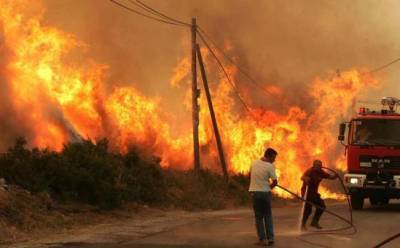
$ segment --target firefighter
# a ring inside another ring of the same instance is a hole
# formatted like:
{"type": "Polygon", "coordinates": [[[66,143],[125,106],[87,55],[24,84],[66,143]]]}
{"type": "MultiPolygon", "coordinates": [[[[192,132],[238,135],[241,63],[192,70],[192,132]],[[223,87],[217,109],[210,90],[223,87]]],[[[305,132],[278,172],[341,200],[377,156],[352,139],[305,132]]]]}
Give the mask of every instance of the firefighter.
{"type": "Polygon", "coordinates": [[[257,233],[259,240],[255,245],[266,246],[264,245],[272,246],[274,243],[274,236],[272,216],[271,206],[272,196],[271,191],[277,184],[277,178],[274,165],[273,164],[278,153],[273,148],[268,148],[265,152],[263,157],[254,161],[251,166],[250,175],[250,183],[249,192],[251,193],[253,200],[253,207],[255,218],[257,233]]]}
{"type": "MultiPolygon", "coordinates": [[[[326,172],[322,168],[322,162],[319,160],[314,160],[312,167],[305,172],[301,178],[303,184],[301,189],[302,197],[307,200],[321,207],[322,208],[316,208],[311,224],[311,226],[321,230],[323,228],[319,224],[319,220],[324,211],[325,207],[326,207],[324,201],[318,192],[318,188],[320,183],[323,179],[328,179],[333,180],[337,178],[337,175],[332,175],[326,172]]],[[[305,229],[308,217],[309,217],[312,211],[312,204],[308,203],[305,203],[302,220],[302,229],[305,229]]]]}

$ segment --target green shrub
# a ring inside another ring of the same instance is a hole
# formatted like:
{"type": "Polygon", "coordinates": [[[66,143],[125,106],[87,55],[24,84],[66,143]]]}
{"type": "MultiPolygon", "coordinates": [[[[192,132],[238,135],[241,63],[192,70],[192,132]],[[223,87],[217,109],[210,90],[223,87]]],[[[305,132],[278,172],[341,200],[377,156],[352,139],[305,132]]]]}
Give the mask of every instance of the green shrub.
{"type": "Polygon", "coordinates": [[[71,143],[66,145],[61,153],[51,152],[47,150],[29,149],[25,148],[26,142],[24,138],[19,138],[14,146],[1,156],[0,161],[0,177],[4,177],[9,182],[18,185],[32,192],[49,192],[53,198],[64,201],[75,201],[97,205],[104,208],[110,208],[118,206],[121,200],[118,192],[116,188],[116,183],[119,167],[118,161],[115,156],[107,152],[108,144],[106,140],[102,140],[95,144],[90,141],[85,140],[79,143],[71,143]]]}
{"type": "Polygon", "coordinates": [[[23,138],[18,138],[14,146],[10,148],[7,152],[0,157],[0,177],[4,177],[7,181],[18,185],[32,192],[39,192],[48,190],[50,186],[55,180],[54,172],[57,170],[59,162],[58,154],[47,150],[39,150],[37,149],[29,150],[25,148],[26,144],[26,140],[23,138]]]}
{"type": "Polygon", "coordinates": [[[77,143],[66,144],[61,152],[57,153],[49,150],[27,149],[25,139],[18,138],[15,144],[5,153],[0,156],[0,177],[4,177],[9,183],[18,185],[34,193],[43,192],[48,192],[52,198],[62,202],[75,202],[89,204],[105,209],[111,209],[119,206],[124,202],[135,202],[160,206],[166,206],[170,205],[192,210],[201,209],[220,209],[225,207],[227,203],[238,205],[243,205],[249,203],[249,196],[247,190],[250,179],[245,175],[233,175],[228,182],[224,177],[209,170],[202,170],[198,172],[162,169],[157,158],[143,158],[138,150],[132,149],[126,154],[114,154],[109,151],[107,140],[103,139],[94,143],[88,139],[77,143]]]}
{"type": "Polygon", "coordinates": [[[106,208],[118,207],[121,201],[121,197],[116,188],[117,175],[121,169],[120,164],[116,156],[108,152],[108,144],[107,140],[99,140],[96,145],[90,141],[85,140],[78,143],[72,143],[65,145],[63,150],[60,155],[61,168],[56,171],[57,175],[57,179],[51,188],[57,193],[59,198],[64,199],[71,199],[82,202],[100,206],[106,208]]]}
{"type": "Polygon", "coordinates": [[[122,158],[124,169],[121,178],[121,182],[125,187],[124,198],[128,201],[133,201],[152,204],[164,202],[166,199],[166,185],[162,170],[157,160],[158,159],[144,159],[140,157],[137,150],[132,149],[124,156],[122,158]]]}

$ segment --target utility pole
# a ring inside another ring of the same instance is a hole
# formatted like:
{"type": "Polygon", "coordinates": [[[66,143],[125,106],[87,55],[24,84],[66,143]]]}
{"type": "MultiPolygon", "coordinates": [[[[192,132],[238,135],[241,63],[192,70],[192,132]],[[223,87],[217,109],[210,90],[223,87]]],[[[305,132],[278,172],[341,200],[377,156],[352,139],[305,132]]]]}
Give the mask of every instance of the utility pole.
{"type": "Polygon", "coordinates": [[[197,54],[203,82],[206,96],[213,127],[217,145],[217,147],[222,168],[223,173],[226,179],[227,177],[228,179],[228,174],[227,167],[224,154],[220,135],[214,110],[213,106],[210,92],[206,75],[205,68],[202,57],[200,47],[197,43],[196,46],[197,54]]]}
{"type": "Polygon", "coordinates": [[[199,135],[198,131],[199,123],[199,109],[198,100],[200,92],[197,86],[197,77],[196,54],[196,37],[197,29],[196,18],[192,18],[191,34],[192,36],[192,110],[193,132],[193,143],[194,165],[194,170],[199,172],[200,168],[200,164],[199,141],[199,135]]]}

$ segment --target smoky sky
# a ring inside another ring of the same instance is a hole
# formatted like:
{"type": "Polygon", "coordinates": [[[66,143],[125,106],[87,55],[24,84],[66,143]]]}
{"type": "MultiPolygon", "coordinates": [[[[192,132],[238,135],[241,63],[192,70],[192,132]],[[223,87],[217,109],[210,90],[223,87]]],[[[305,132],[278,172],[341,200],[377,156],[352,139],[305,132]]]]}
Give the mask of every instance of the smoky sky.
{"type": "MultiPolygon", "coordinates": [[[[199,24],[222,46],[227,40],[233,46],[232,52],[239,64],[263,85],[274,84],[284,88],[293,103],[302,105],[302,99],[292,92],[307,92],[307,86],[315,77],[324,76],[328,73],[357,67],[369,69],[376,67],[400,56],[399,34],[400,18],[399,11],[400,1],[375,1],[369,0],[347,1],[343,0],[333,1],[324,0],[304,1],[196,0],[187,1],[179,0],[146,0],[147,4],[171,16],[187,22],[193,17],[197,18],[199,24]]],[[[147,94],[158,95],[165,93],[176,94],[168,85],[168,80],[180,57],[190,56],[190,34],[188,29],[162,24],[133,14],[106,0],[44,0],[47,11],[44,19],[48,24],[57,26],[74,34],[89,45],[89,52],[97,61],[110,65],[109,77],[111,82],[133,84],[147,94]]],[[[381,96],[399,89],[395,80],[399,74],[400,65],[395,65],[380,75],[386,87],[380,91],[381,96]]],[[[119,0],[123,3],[129,5],[129,0],[119,0]]],[[[265,99],[273,103],[274,99],[265,99]]],[[[238,83],[246,85],[246,81],[238,83]]]]}
{"type": "MultiPolygon", "coordinates": [[[[326,0],[286,1],[219,0],[147,0],[143,2],[166,14],[189,23],[192,17],[196,17],[199,24],[220,46],[230,44],[227,53],[261,85],[272,85],[281,87],[285,92],[284,99],[273,96],[263,95],[242,76],[237,77],[238,88],[252,94],[251,104],[277,109],[283,104],[298,105],[305,109],[310,105],[306,98],[310,82],[317,77],[325,77],[339,70],[358,68],[372,69],[400,57],[400,26],[399,1],[380,1],[366,0],[348,1],[344,0],[330,1],[326,0]]],[[[55,27],[72,34],[87,45],[85,49],[85,57],[90,58],[100,64],[108,65],[105,81],[109,89],[121,85],[133,85],[146,95],[160,98],[164,111],[174,115],[177,120],[184,119],[189,121],[180,121],[178,125],[190,127],[190,112],[181,105],[186,91],[173,88],[168,84],[174,70],[181,58],[190,56],[190,28],[172,26],[150,20],[133,14],[107,0],[43,0],[45,11],[42,21],[43,25],[55,27]]],[[[399,89],[396,79],[400,76],[400,62],[378,74],[383,83],[382,90],[370,90],[369,100],[397,93],[399,89]]],[[[11,107],[6,107],[8,94],[6,88],[1,91],[3,102],[0,115],[9,115],[11,107]]],[[[11,118],[0,124],[0,130],[8,130],[18,118],[11,118]]],[[[7,59],[0,55],[0,62],[2,67],[7,59]]],[[[211,86],[219,82],[211,75],[211,86]]],[[[5,141],[15,134],[3,134],[5,141]]],[[[119,0],[128,6],[130,1],[119,0]]],[[[0,81],[5,79],[0,75],[0,81]]]]}

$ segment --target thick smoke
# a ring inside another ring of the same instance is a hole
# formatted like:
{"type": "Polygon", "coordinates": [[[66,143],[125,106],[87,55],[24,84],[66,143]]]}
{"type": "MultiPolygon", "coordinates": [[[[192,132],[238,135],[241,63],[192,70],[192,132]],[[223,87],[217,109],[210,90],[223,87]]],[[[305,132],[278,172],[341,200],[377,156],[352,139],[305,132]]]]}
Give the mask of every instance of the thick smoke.
{"type": "Polygon", "coordinates": [[[81,136],[75,129],[68,119],[65,117],[63,112],[60,107],[56,103],[49,101],[48,103],[44,105],[47,108],[44,112],[49,115],[45,118],[63,128],[63,130],[66,130],[68,139],[73,143],[82,141],[82,137],[81,136]]]}
{"type": "MultiPolygon", "coordinates": [[[[175,0],[164,1],[150,0],[144,2],[167,14],[188,22],[193,16],[197,17],[198,23],[223,47],[228,41],[232,48],[229,53],[237,59],[238,63],[263,85],[284,88],[286,103],[299,105],[304,108],[311,103],[304,96],[308,89],[307,85],[318,75],[335,74],[337,70],[345,70],[356,67],[369,69],[384,64],[400,55],[399,32],[400,18],[397,11],[400,7],[400,3],[396,1],[379,2],[370,0],[364,1],[334,1],[322,0],[286,2],[282,1],[221,0],[217,1],[203,0],[193,0],[189,1],[175,0]]],[[[176,96],[177,92],[169,87],[165,79],[170,77],[172,68],[176,65],[178,59],[190,53],[190,35],[188,29],[161,24],[133,14],[116,6],[109,1],[88,0],[84,1],[46,0],[47,11],[45,20],[75,34],[90,45],[90,50],[96,58],[110,65],[112,82],[133,83],[147,94],[176,96]]],[[[398,91],[396,80],[399,70],[398,66],[385,71],[385,88],[371,96],[371,100],[398,91]]],[[[253,104],[267,107],[282,108],[282,98],[273,93],[269,97],[255,92],[260,90],[249,85],[255,98],[253,104]]],[[[250,88],[244,77],[238,78],[240,88],[250,88]]],[[[179,112],[179,103],[167,102],[168,106],[179,112]]],[[[129,5],[129,1],[121,0],[122,3],[129,5]]]]}
{"type": "MultiPolygon", "coordinates": [[[[355,67],[370,69],[383,64],[400,55],[398,26],[400,22],[397,10],[400,6],[399,1],[386,1],[382,3],[370,0],[364,1],[305,1],[287,2],[279,1],[221,0],[217,1],[205,0],[180,1],[176,0],[162,1],[151,0],[145,2],[168,15],[190,22],[191,17],[197,17],[198,23],[245,69],[272,94],[265,95],[252,85],[242,76],[238,76],[238,86],[241,91],[252,96],[250,106],[261,106],[279,113],[287,113],[288,106],[295,105],[307,110],[313,107],[313,103],[308,96],[310,82],[317,76],[336,75],[338,70],[344,70],[355,67]]],[[[44,25],[54,26],[74,35],[88,45],[87,55],[99,63],[109,64],[107,83],[110,90],[117,85],[133,85],[147,96],[159,96],[162,106],[176,117],[175,130],[190,128],[191,112],[181,104],[185,96],[185,91],[170,87],[169,82],[174,69],[182,57],[187,57],[190,53],[190,29],[171,26],[149,20],[131,13],[106,0],[89,0],[81,1],[59,0],[43,0],[46,9],[43,20],[44,25]]],[[[14,111],[7,84],[3,83],[5,78],[1,72],[0,81],[2,87],[0,94],[0,150],[16,136],[23,134],[29,139],[30,127],[18,118],[19,114],[14,111]]],[[[385,84],[381,91],[371,91],[370,100],[377,101],[378,97],[399,91],[396,80],[398,64],[381,74],[385,84]]],[[[0,67],[2,73],[10,54],[5,47],[1,46],[0,67]]],[[[211,75],[211,87],[215,87],[219,83],[217,77],[211,75]]],[[[55,118],[68,125],[63,116],[55,113],[55,118]]],[[[107,118],[103,118],[103,126],[108,127],[107,118]]],[[[68,127],[71,136],[75,132],[73,127],[68,127]]],[[[120,0],[125,4],[129,4],[128,0],[120,0]]],[[[2,32],[0,28],[0,46],[2,32]]]]}

